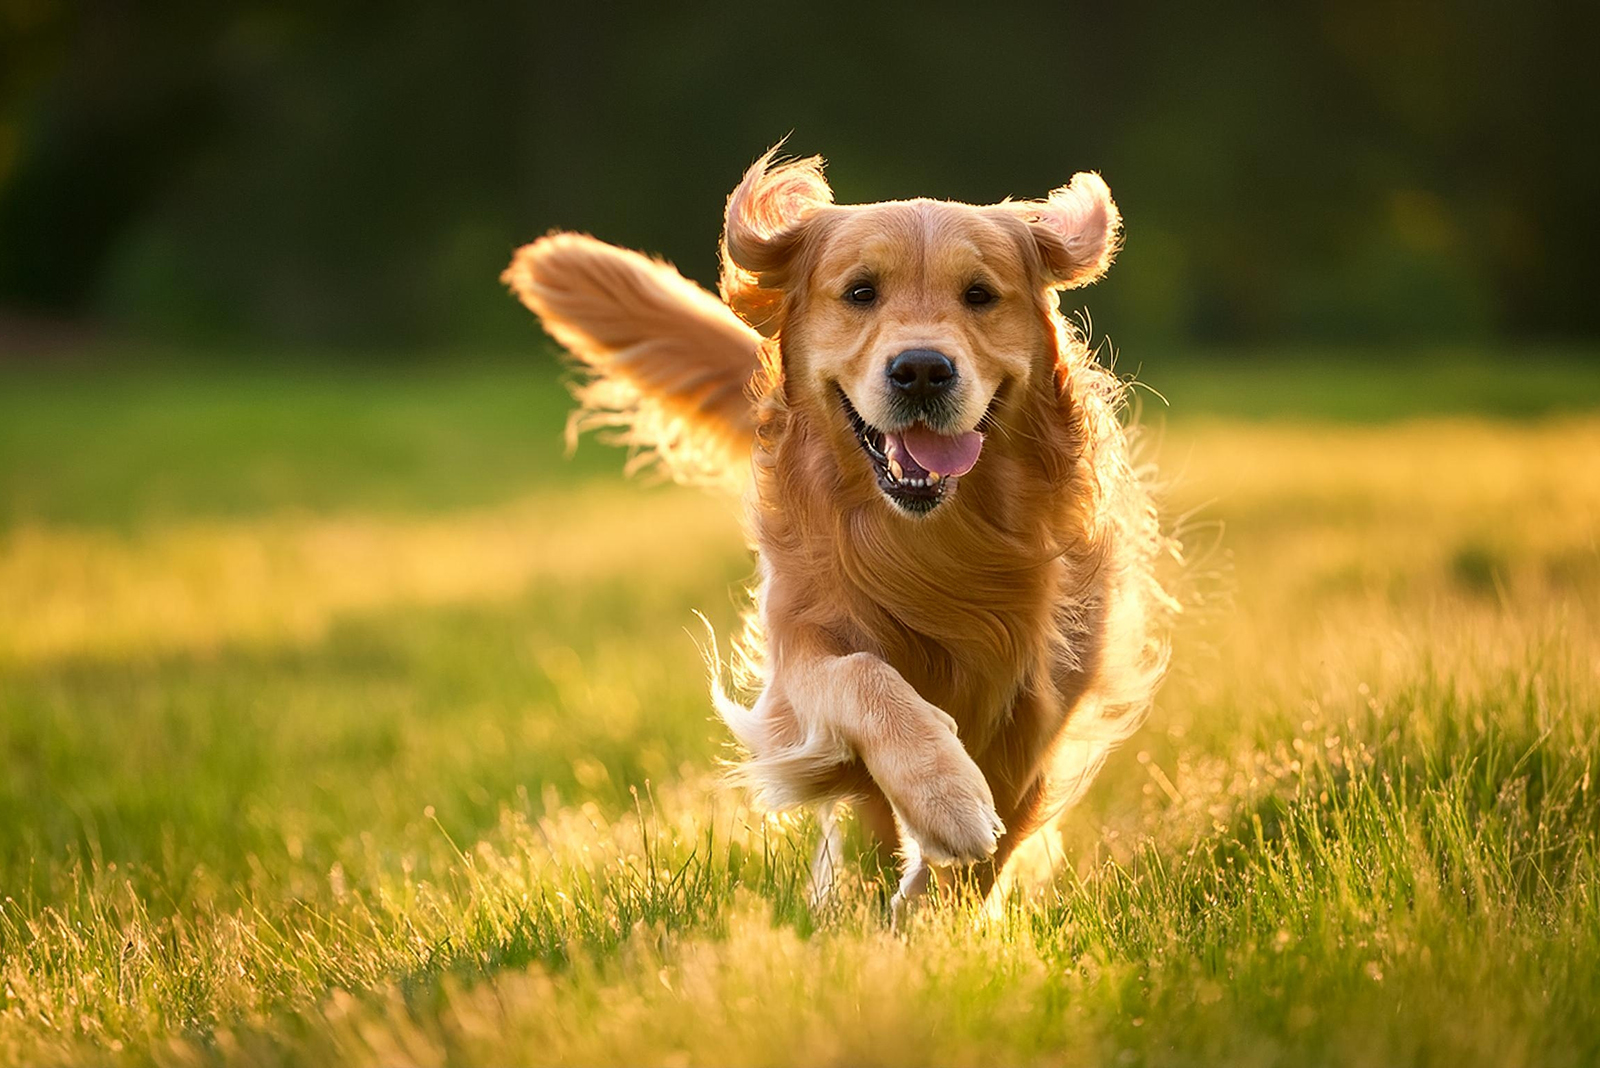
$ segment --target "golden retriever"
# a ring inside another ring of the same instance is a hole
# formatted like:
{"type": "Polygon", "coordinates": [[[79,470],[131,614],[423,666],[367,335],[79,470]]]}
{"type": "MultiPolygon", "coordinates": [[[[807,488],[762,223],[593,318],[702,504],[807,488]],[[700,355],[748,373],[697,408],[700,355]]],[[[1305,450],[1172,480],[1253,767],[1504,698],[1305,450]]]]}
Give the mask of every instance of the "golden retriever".
{"type": "Polygon", "coordinates": [[[749,539],[758,556],[758,582],[737,655],[755,700],[744,705],[713,684],[714,703],[747,754],[744,775],[767,806],[819,805],[826,826],[815,890],[825,894],[838,847],[834,805],[846,801],[904,860],[895,911],[926,888],[932,866],[972,865],[970,879],[985,894],[1016,847],[1061,812],[1144,715],[1166,663],[1163,617],[1172,606],[1156,579],[1157,557],[1170,550],[1118,417],[1125,388],[1059,313],[1057,291],[1098,280],[1117,252],[1121,217],[1101,177],[1083,172],[1044,199],[979,206],[926,199],[836,206],[818,158],[778,162],[772,150],[750,168],[727,201],[719,300],[661,262],[572,233],[554,233],[519,250],[503,279],[587,370],[572,428],[618,427],[618,438],[680,480],[741,488],[749,539]]]}

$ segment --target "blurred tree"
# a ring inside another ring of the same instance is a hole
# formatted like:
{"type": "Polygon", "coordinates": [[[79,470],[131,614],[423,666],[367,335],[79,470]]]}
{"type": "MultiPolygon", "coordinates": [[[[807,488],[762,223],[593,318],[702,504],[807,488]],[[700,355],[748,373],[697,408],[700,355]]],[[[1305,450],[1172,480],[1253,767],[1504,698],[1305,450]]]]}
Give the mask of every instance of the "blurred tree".
{"type": "Polygon", "coordinates": [[[722,199],[753,156],[791,130],[793,150],[827,154],[841,201],[929,195],[984,201],[1041,194],[1082,168],[1102,170],[1129,217],[1124,262],[1083,302],[1118,341],[1424,340],[1510,334],[1593,338],[1600,329],[1591,241],[1600,99],[1589,56],[1596,38],[1594,8],[1555,0],[1449,5],[1348,0],[1292,5],[1223,0],[1208,4],[639,5],[492,2],[470,6],[280,3],[130,5],[106,0],[0,0],[0,307],[106,321],[158,333],[365,344],[502,343],[531,337],[529,322],[494,281],[513,245],[560,225],[669,255],[690,275],[710,280],[722,199]]]}

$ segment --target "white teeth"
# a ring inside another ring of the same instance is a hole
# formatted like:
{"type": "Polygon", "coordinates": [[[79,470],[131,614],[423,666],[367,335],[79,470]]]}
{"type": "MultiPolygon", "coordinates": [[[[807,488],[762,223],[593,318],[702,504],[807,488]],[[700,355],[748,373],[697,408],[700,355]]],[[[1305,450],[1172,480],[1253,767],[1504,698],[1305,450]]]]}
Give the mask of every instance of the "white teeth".
{"type": "Polygon", "coordinates": [[[937,488],[946,478],[937,472],[927,472],[925,477],[908,478],[904,467],[897,457],[890,456],[886,459],[885,466],[891,480],[898,485],[907,488],[937,488]]]}

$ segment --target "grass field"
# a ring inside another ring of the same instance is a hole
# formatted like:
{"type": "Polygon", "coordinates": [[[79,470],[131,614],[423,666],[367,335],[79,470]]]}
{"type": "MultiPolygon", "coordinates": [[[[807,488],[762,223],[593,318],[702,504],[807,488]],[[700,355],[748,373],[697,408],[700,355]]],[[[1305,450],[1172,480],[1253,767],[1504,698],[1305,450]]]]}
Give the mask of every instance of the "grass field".
{"type": "Polygon", "coordinates": [[[750,566],[727,507],[690,492],[622,482],[619,457],[591,443],[562,458],[563,397],[547,360],[331,370],[298,365],[225,372],[175,364],[129,370],[0,367],[0,1064],[648,1064],[1589,1065],[1600,1059],[1600,361],[1578,356],[1437,354],[1426,360],[1240,357],[1141,366],[1172,407],[1147,399],[1176,515],[1191,514],[1190,612],[1178,630],[1175,668],[1149,724],[1113,761],[1063,831],[1064,871],[1047,892],[986,916],[953,902],[922,910],[907,933],[886,930],[878,884],[862,874],[822,916],[803,906],[809,820],[761,818],[717,782],[725,735],[708,715],[694,609],[726,632],[750,566]]]}

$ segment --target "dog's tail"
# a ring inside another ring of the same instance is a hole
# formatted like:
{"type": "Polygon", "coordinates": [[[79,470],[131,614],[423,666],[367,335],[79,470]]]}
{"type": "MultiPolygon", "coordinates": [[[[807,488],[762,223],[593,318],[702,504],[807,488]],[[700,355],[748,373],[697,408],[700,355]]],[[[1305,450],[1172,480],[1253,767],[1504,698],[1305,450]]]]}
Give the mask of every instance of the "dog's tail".
{"type": "Polygon", "coordinates": [[[658,462],[675,481],[738,488],[747,478],[756,415],[750,384],[758,368],[759,335],[739,319],[719,299],[679,274],[668,264],[579,234],[555,233],[521,248],[501,278],[542,321],[547,332],[581,362],[588,376],[573,389],[580,406],[568,422],[569,444],[584,430],[613,428],[610,440],[631,448],[629,471],[658,462]]]}

